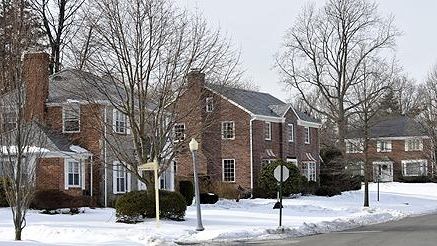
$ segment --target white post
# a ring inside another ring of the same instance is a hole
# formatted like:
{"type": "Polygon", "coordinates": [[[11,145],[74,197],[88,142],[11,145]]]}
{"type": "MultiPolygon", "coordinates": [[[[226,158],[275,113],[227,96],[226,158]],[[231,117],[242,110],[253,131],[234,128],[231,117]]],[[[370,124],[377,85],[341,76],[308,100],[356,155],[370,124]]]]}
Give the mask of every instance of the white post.
{"type": "Polygon", "coordinates": [[[159,229],[159,223],[160,217],[159,210],[160,212],[159,205],[159,187],[158,170],[158,163],[156,159],[154,162],[154,169],[155,187],[155,193],[156,211],[156,225],[159,229]]]}

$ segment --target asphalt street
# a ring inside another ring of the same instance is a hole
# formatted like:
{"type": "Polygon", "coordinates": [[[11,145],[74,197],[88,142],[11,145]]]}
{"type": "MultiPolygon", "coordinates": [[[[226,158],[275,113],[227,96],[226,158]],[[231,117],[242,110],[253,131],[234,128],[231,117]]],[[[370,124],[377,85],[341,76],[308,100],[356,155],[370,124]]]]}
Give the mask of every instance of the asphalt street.
{"type": "Polygon", "coordinates": [[[281,240],[261,241],[248,241],[218,242],[210,242],[204,245],[277,245],[306,246],[327,246],[331,245],[336,246],[374,246],[378,245],[389,246],[433,246],[437,245],[437,214],[406,218],[398,221],[394,221],[386,223],[361,227],[350,230],[339,232],[335,232],[304,237],[285,239],[281,240]]]}

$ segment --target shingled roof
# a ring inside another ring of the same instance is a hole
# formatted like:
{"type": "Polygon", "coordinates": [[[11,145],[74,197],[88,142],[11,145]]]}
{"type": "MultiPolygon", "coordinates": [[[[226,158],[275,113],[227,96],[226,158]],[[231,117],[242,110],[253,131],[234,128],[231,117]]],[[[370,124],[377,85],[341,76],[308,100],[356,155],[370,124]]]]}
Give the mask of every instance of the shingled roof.
{"type": "MultiPolygon", "coordinates": [[[[217,93],[221,94],[226,98],[236,103],[245,109],[253,114],[258,115],[274,117],[282,117],[291,106],[291,104],[288,104],[273,96],[267,93],[241,89],[218,85],[208,84],[206,87],[217,93]]],[[[314,118],[303,112],[296,111],[300,120],[311,122],[320,123],[320,120],[314,118]]]]}
{"type": "MultiPolygon", "coordinates": [[[[412,118],[408,116],[403,115],[401,116],[391,116],[380,120],[374,125],[370,129],[370,138],[395,137],[404,137],[423,136],[427,136],[426,129],[418,122],[412,118]]],[[[347,136],[349,138],[356,138],[362,136],[359,131],[355,130],[351,130],[347,136]]]]}

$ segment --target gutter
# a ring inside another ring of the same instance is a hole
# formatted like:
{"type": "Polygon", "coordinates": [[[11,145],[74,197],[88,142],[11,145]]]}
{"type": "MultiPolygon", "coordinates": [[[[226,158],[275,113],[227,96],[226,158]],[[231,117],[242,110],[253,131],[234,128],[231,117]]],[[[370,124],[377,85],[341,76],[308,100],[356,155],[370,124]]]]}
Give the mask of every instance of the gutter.
{"type": "Polygon", "coordinates": [[[250,167],[251,183],[250,188],[251,186],[251,194],[250,198],[253,198],[254,179],[253,172],[253,121],[256,119],[252,117],[250,120],[250,155],[250,167]]]}
{"type": "Polygon", "coordinates": [[[107,154],[106,145],[107,131],[107,107],[105,104],[104,113],[104,147],[103,152],[104,158],[104,205],[106,208],[108,204],[107,185],[107,154]]]}

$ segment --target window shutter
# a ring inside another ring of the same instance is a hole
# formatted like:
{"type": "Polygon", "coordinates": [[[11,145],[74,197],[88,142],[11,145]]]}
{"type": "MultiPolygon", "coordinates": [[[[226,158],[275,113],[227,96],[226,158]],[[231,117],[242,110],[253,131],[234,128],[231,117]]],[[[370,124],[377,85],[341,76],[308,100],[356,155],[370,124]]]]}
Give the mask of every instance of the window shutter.
{"type": "Polygon", "coordinates": [[[68,161],[64,159],[64,186],[65,190],[68,190],[68,161]]]}
{"type": "Polygon", "coordinates": [[[126,124],[126,134],[131,134],[131,126],[129,117],[126,115],[125,114],[126,124]]]}
{"type": "Polygon", "coordinates": [[[387,141],[387,151],[390,152],[392,151],[392,141],[387,141]]]}
{"type": "Polygon", "coordinates": [[[129,192],[131,191],[131,173],[127,170],[126,169],[126,174],[127,184],[126,191],[129,192]]]}
{"type": "Polygon", "coordinates": [[[405,140],[405,151],[409,151],[409,140],[407,140],[409,139],[405,140]]]}
{"type": "Polygon", "coordinates": [[[119,168],[118,164],[120,164],[116,161],[114,161],[113,164],[112,170],[113,170],[112,174],[113,182],[113,194],[117,194],[117,178],[118,166],[119,168]]]}
{"type": "Polygon", "coordinates": [[[117,111],[114,107],[113,112],[112,116],[113,114],[112,120],[113,132],[116,132],[116,117],[117,111]]]}
{"type": "Polygon", "coordinates": [[[86,185],[85,179],[86,175],[85,177],[85,164],[84,160],[81,159],[79,162],[80,168],[81,182],[81,186],[82,190],[85,190],[85,183],[86,185]]]}
{"type": "Polygon", "coordinates": [[[379,141],[377,141],[377,152],[381,152],[381,142],[379,141]]]}
{"type": "Polygon", "coordinates": [[[421,150],[422,152],[423,148],[423,139],[419,139],[419,150],[421,150]]]}
{"type": "Polygon", "coordinates": [[[406,173],[406,162],[405,161],[401,161],[402,167],[402,171],[404,177],[406,173]]]}

